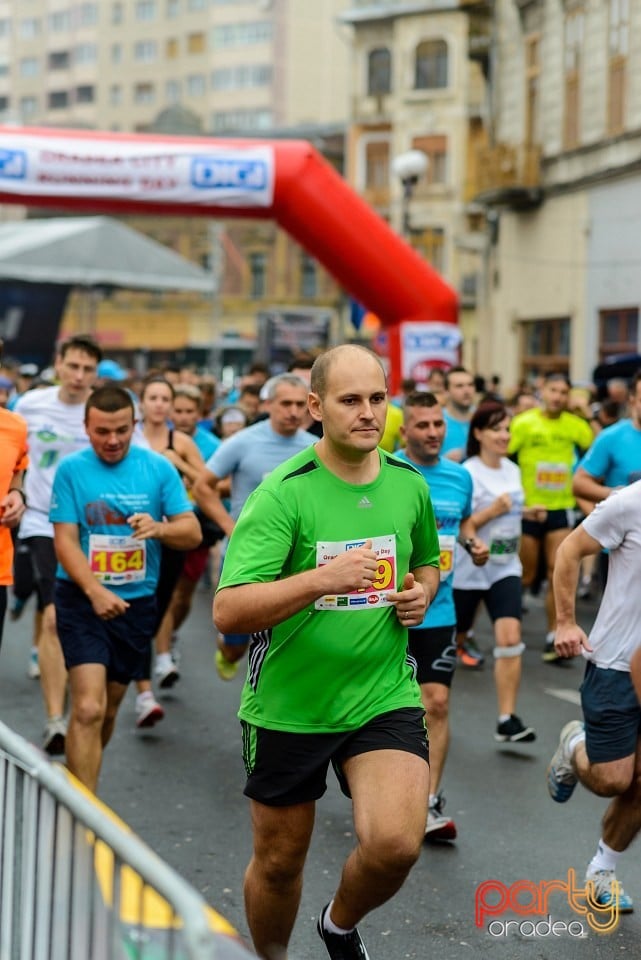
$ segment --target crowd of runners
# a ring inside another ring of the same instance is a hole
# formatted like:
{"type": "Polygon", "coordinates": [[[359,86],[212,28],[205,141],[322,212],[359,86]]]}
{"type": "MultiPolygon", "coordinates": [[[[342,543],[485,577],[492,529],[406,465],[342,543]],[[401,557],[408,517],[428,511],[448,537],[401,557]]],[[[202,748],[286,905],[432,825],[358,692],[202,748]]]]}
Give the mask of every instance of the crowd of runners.
{"type": "Polygon", "coordinates": [[[598,400],[556,371],[510,392],[459,367],[432,371],[426,383],[403,382],[400,395],[388,398],[383,364],[363,347],[342,346],[318,356],[297,356],[283,374],[256,363],[224,397],[211,377],[168,366],[139,379],[106,359],[92,339],[77,336],[61,344],[52,369],[41,372],[32,364],[2,368],[6,405],[0,408],[2,471],[0,478],[0,628],[35,608],[32,643],[24,668],[42,689],[45,752],[65,757],[68,768],[90,789],[97,790],[102,755],[129,683],[136,683],[135,724],[144,729],[164,719],[162,690],[189,683],[179,667],[194,592],[201,588],[214,597],[213,666],[222,682],[233,679],[248,654],[240,714],[255,850],[244,880],[248,921],[257,953],[268,960],[283,959],[297,912],[316,799],[322,795],[330,762],[353,805],[358,841],[344,868],[334,899],[322,910],[317,929],[333,960],[368,960],[356,923],[399,889],[425,841],[455,842],[458,827],[446,813],[442,787],[449,743],[449,706],[455,669],[483,669],[485,657],[474,641],[475,620],[482,603],[494,627],[495,741],[526,746],[536,739],[536,717],[521,718],[518,706],[526,635],[521,618],[535,594],[543,596],[547,621],[546,635],[526,638],[552,670],[582,652],[588,663],[581,691],[584,717],[565,726],[546,775],[551,799],[566,803],[577,783],[610,800],[594,858],[586,870],[598,903],[631,912],[633,904],[616,879],[617,861],[641,828],[638,736],[641,714],[633,680],[641,690],[641,664],[633,659],[641,601],[634,584],[641,554],[641,511],[637,510],[641,472],[641,374],[598,400]],[[577,627],[576,601],[603,596],[591,635],[577,627]]]}

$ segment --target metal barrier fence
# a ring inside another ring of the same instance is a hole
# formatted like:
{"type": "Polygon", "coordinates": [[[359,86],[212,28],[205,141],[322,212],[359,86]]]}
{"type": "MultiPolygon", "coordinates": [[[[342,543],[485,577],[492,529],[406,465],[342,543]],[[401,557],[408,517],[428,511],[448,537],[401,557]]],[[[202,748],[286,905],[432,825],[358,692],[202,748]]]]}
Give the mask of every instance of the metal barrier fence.
{"type": "Polygon", "coordinates": [[[0,722],[0,960],[248,960],[252,955],[241,942],[235,930],[181,877],[128,829],[113,813],[60,767],[53,764],[37,749],[0,722]]]}

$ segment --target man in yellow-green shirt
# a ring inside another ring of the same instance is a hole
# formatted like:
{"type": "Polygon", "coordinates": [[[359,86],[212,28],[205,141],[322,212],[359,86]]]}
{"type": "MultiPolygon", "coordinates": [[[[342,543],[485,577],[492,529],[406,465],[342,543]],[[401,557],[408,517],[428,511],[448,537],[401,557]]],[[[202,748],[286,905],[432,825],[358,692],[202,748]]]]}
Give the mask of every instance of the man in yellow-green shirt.
{"type": "Polygon", "coordinates": [[[593,439],[592,429],[585,420],[567,411],[571,383],[565,373],[552,372],[546,376],[541,393],[541,405],[516,416],[512,422],[509,452],[516,460],[521,470],[526,508],[539,507],[538,519],[523,520],[522,528],[521,553],[524,588],[534,583],[538,568],[540,554],[543,549],[547,568],[548,591],[546,597],[546,609],[548,625],[543,658],[546,662],[554,662],[560,659],[554,648],[555,614],[553,588],[553,572],[557,548],[573,528],[575,501],[572,491],[572,475],[577,456],[587,450],[593,439]]]}

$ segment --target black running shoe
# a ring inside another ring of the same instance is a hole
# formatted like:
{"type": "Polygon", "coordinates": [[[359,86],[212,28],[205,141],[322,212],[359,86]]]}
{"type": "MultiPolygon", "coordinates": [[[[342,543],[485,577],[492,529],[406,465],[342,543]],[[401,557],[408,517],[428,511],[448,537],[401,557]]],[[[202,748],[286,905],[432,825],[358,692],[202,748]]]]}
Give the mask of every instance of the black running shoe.
{"type": "Polygon", "coordinates": [[[324,929],[323,920],[329,908],[329,904],[322,909],[317,925],[318,932],[325,945],[331,960],[369,960],[369,956],[356,927],[349,933],[343,935],[331,933],[324,929]]]}
{"type": "Polygon", "coordinates": [[[525,726],[517,715],[511,715],[509,719],[498,724],[494,737],[497,742],[509,742],[513,743],[520,742],[533,742],[536,738],[536,734],[533,728],[525,726]]]}

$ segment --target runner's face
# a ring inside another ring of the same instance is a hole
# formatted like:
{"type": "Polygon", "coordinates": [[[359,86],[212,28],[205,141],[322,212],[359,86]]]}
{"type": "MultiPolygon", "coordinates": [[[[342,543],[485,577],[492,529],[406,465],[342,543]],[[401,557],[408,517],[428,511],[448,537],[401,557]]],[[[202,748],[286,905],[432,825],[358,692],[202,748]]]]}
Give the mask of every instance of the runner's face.
{"type": "Polygon", "coordinates": [[[143,396],[140,401],[140,409],[143,420],[155,425],[163,424],[170,418],[173,399],[171,389],[167,384],[159,383],[151,383],[146,388],[143,396]]]}
{"type": "Polygon", "coordinates": [[[272,400],[268,401],[269,416],[272,429],[277,433],[283,436],[293,436],[301,426],[307,409],[307,394],[302,387],[297,387],[292,384],[281,383],[276,387],[276,391],[272,400]]]}
{"type": "Polygon", "coordinates": [[[570,391],[567,384],[564,380],[551,380],[545,383],[542,389],[541,394],[543,408],[549,413],[554,414],[559,414],[567,409],[570,391]]]}
{"type": "Polygon", "coordinates": [[[509,431],[510,417],[506,417],[497,424],[481,429],[475,430],[475,435],[480,445],[482,452],[502,457],[506,455],[509,443],[510,435],[509,431]]]}
{"type": "Polygon", "coordinates": [[[176,428],[180,431],[192,435],[195,430],[199,416],[199,408],[196,402],[186,397],[178,396],[174,401],[172,418],[176,428]]]}
{"type": "Polygon", "coordinates": [[[405,408],[405,424],[401,430],[406,442],[406,449],[411,459],[420,464],[428,464],[433,463],[438,459],[445,435],[446,426],[440,405],[430,407],[417,406],[405,408]]]}
{"type": "Polygon", "coordinates": [[[55,365],[56,375],[60,382],[60,391],[63,402],[81,403],[86,399],[97,375],[97,360],[83,350],[71,348],[64,355],[57,358],[55,365]]]}
{"type": "Polygon", "coordinates": [[[378,363],[366,355],[356,361],[353,354],[347,353],[335,358],[328,371],[325,396],[322,400],[313,395],[313,409],[322,415],[324,437],[338,450],[342,450],[346,454],[367,454],[377,447],[384,431],[387,407],[387,392],[384,374],[378,363]]]}
{"type": "Polygon", "coordinates": [[[460,372],[451,374],[448,379],[448,385],[447,389],[450,399],[459,407],[465,409],[472,407],[474,400],[474,381],[470,374],[460,372]]]}
{"type": "Polygon", "coordinates": [[[85,425],[92,448],[98,457],[107,464],[115,464],[120,462],[126,455],[129,449],[134,428],[134,419],[130,406],[109,414],[93,407],[89,409],[85,425]]]}

